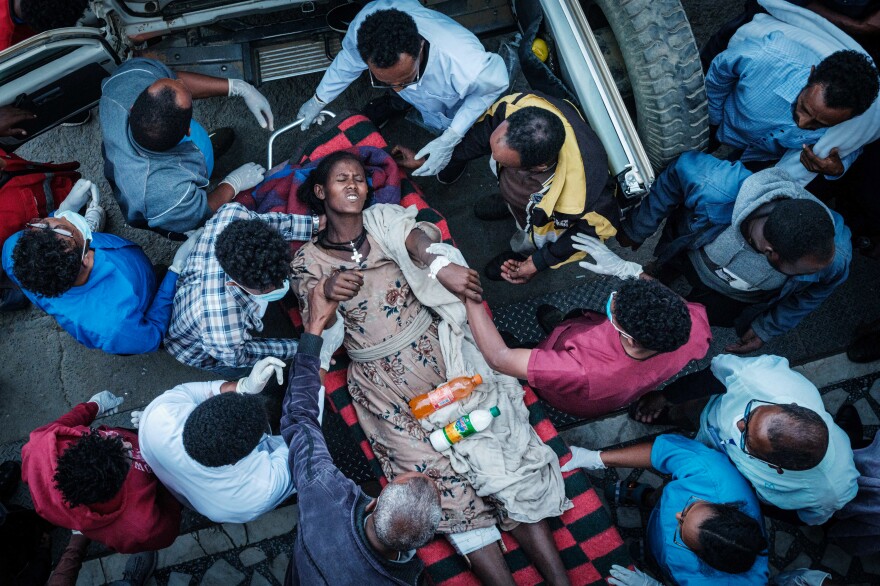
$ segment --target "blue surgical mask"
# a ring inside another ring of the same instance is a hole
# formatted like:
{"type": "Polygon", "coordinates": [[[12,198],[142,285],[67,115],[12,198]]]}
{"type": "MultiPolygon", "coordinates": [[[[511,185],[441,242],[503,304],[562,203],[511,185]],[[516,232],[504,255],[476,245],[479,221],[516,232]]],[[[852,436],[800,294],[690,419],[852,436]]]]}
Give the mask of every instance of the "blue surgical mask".
{"type": "Polygon", "coordinates": [[[92,241],[92,232],[85,218],[78,213],[71,211],[64,211],[62,212],[56,212],[53,216],[57,219],[64,219],[71,223],[83,236],[84,241],[92,241]]]}
{"type": "Polygon", "coordinates": [[[282,287],[267,293],[257,294],[249,293],[254,299],[266,302],[273,302],[282,299],[289,292],[289,280],[285,279],[282,287]]]}

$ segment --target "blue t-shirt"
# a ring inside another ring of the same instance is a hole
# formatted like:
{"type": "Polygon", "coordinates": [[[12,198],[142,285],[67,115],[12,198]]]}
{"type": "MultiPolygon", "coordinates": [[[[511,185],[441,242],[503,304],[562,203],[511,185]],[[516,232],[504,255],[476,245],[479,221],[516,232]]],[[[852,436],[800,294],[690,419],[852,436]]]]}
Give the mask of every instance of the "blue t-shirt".
{"type": "Polygon", "coordinates": [[[672,480],[665,486],[659,503],[652,512],[648,523],[646,544],[668,579],[680,586],[712,585],[717,586],[738,586],[767,584],[769,578],[768,557],[760,554],[750,570],[740,574],[729,574],[715,569],[699,559],[691,550],[680,547],[673,542],[678,523],[675,515],[682,511],[692,496],[715,503],[744,502],[743,512],[757,520],[766,536],[758,500],[750,485],[724,455],[697,442],[677,435],[662,435],[655,440],[651,455],[652,466],[658,471],[672,476],[672,480]]]}
{"type": "MultiPolygon", "coordinates": [[[[59,325],[86,347],[99,349],[110,354],[136,354],[154,351],[158,348],[169,324],[178,274],[169,270],[157,291],[155,274],[148,258],[136,244],[116,236],[102,233],[94,233],[90,248],[94,251],[93,267],[86,283],[70,289],[59,297],[49,298],[34,293],[22,287],[22,291],[34,304],[56,319],[59,325]]],[[[20,286],[13,262],[12,253],[22,233],[18,231],[5,242],[2,252],[2,265],[7,274],[20,286]]]]}

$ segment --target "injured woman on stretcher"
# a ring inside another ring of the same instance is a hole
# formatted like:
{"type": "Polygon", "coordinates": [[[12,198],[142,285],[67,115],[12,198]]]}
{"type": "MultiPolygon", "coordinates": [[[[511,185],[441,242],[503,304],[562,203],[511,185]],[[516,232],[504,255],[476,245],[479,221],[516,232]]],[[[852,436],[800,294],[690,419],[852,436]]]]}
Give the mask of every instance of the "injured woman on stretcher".
{"type": "Polygon", "coordinates": [[[388,480],[412,470],[432,477],[440,492],[443,515],[439,529],[468,561],[483,584],[514,584],[502,555],[499,529],[509,530],[549,585],[569,583],[546,520],[573,507],[567,499],[557,457],[530,426],[522,388],[516,379],[491,370],[477,349],[467,324],[463,296],[479,301],[481,293],[477,272],[468,269],[458,249],[440,242],[440,232],[433,224],[415,222],[416,209],[387,204],[370,205],[370,190],[364,169],[357,157],[343,150],[324,157],[297,194],[318,215],[326,215],[326,228],[297,252],[291,265],[291,280],[306,315],[308,292],[325,275],[325,295],[340,302],[339,309],[345,328],[344,346],[350,358],[347,385],[358,420],[388,480]],[[456,377],[480,374],[484,382],[469,396],[418,421],[411,413],[408,401],[456,377]],[[497,406],[500,412],[489,428],[438,453],[427,439],[431,432],[474,410],[497,406]]]}

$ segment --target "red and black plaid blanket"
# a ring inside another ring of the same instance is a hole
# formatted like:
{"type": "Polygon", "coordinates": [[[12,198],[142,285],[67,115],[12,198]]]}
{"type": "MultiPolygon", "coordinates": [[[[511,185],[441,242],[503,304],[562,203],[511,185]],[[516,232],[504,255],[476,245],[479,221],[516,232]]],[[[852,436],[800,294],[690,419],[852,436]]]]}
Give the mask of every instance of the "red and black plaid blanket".
{"type": "MultiPolygon", "coordinates": [[[[584,473],[578,471],[564,474],[566,494],[576,506],[560,517],[548,519],[556,543],[573,585],[604,584],[612,563],[630,567],[632,562],[620,536],[584,473]]],[[[345,117],[334,127],[300,148],[291,161],[300,161],[296,166],[289,165],[267,177],[269,185],[263,184],[252,194],[244,194],[237,199],[248,207],[262,211],[287,211],[291,213],[306,213],[295,197],[295,169],[299,167],[313,167],[313,161],[339,149],[387,148],[387,144],[372,124],[360,114],[345,117]],[[288,197],[286,203],[282,194],[286,191],[288,197]]],[[[340,415],[383,486],[386,480],[371,448],[359,425],[346,385],[348,361],[342,349],[336,356],[336,363],[326,377],[324,383],[333,410],[340,415]]],[[[480,583],[445,538],[439,538],[419,550],[418,554],[425,564],[430,581],[439,586],[475,586],[480,583]]],[[[426,204],[418,188],[401,171],[383,171],[382,180],[386,178],[400,191],[400,206],[416,205],[418,211],[417,220],[434,223],[440,229],[444,242],[453,243],[445,218],[426,204]]],[[[570,452],[548,417],[542,405],[530,388],[525,387],[525,400],[530,413],[530,422],[542,440],[552,448],[564,463],[570,458],[570,452]]],[[[509,534],[504,533],[505,559],[518,585],[533,585],[542,583],[542,578],[509,534]]],[[[297,307],[288,310],[291,320],[298,328],[302,325],[297,307]]],[[[385,187],[378,176],[373,175],[374,189],[385,187]]]]}

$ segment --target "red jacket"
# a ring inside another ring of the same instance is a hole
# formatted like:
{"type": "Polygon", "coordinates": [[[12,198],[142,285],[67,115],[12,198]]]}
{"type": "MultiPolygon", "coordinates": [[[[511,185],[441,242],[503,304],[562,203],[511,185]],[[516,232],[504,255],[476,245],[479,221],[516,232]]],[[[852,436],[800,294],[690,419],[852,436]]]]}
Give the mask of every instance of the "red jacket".
{"type": "MultiPolygon", "coordinates": [[[[22,229],[25,223],[34,218],[43,218],[56,209],[66,197],[73,185],[81,177],[77,171],[79,163],[50,164],[32,163],[0,149],[0,157],[6,165],[0,174],[0,250],[7,238],[22,229]]],[[[1,7],[6,0],[0,0],[1,7]]]]}
{"type": "Polygon", "coordinates": [[[93,403],[81,403],[60,419],[31,432],[29,442],[22,447],[22,479],[28,484],[36,512],[51,523],[66,528],[79,530],[87,537],[123,553],[134,553],[161,549],[170,545],[178,535],[181,515],[181,506],[161,484],[141,456],[136,432],[119,428],[98,427],[103,434],[115,435],[132,444],[132,465],[119,493],[108,502],[71,508],[65,503],[53,480],[59,455],[74,441],[86,433],[97,414],[97,405],[93,403]]]}
{"type": "Polygon", "coordinates": [[[9,0],[0,0],[0,51],[4,50],[9,47],[35,34],[33,30],[26,25],[18,25],[14,22],[12,14],[9,0]]]}

